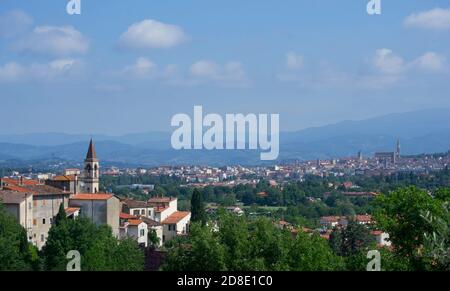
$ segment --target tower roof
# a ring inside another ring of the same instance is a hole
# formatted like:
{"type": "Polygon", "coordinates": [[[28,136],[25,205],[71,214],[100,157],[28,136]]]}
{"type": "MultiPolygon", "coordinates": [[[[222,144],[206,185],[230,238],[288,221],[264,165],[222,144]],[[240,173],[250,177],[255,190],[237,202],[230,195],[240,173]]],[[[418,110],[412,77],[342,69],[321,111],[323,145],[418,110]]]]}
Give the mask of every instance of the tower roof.
{"type": "Polygon", "coordinates": [[[93,142],[93,141],[91,138],[90,142],[86,158],[86,160],[90,160],[97,159],[95,148],[93,142]]]}

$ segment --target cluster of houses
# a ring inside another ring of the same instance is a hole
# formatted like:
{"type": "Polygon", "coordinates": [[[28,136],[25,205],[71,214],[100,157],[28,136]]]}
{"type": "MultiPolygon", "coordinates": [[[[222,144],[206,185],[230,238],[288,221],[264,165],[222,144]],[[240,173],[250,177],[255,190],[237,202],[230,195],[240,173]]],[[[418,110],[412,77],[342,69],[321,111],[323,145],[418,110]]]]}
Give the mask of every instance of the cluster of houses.
{"type": "Polygon", "coordinates": [[[121,199],[113,194],[107,193],[99,193],[99,164],[94,146],[91,140],[85,161],[83,171],[72,169],[68,170],[62,175],[49,180],[42,181],[25,179],[21,177],[17,178],[0,178],[0,200],[8,212],[12,214],[25,229],[27,233],[28,240],[40,249],[44,246],[54,219],[62,203],[67,217],[73,219],[80,216],[88,218],[97,225],[106,224],[111,227],[113,235],[119,238],[131,237],[137,241],[140,245],[145,247],[149,245],[149,232],[154,233],[158,239],[156,245],[159,246],[179,235],[185,235],[189,232],[190,212],[178,211],[177,198],[169,197],[155,197],[145,201],[137,201],[129,199],[121,199]]]}
{"type": "MultiPolygon", "coordinates": [[[[279,221],[275,224],[278,228],[283,229],[289,230],[294,237],[299,233],[299,231],[306,233],[317,233],[323,238],[329,240],[331,232],[335,228],[346,228],[350,220],[353,220],[360,224],[365,225],[371,229],[370,226],[375,225],[371,215],[355,215],[354,217],[338,216],[327,216],[321,217],[320,222],[322,228],[315,230],[309,228],[303,227],[300,229],[289,223],[283,220],[279,221]]],[[[390,247],[391,245],[388,233],[378,230],[371,230],[370,233],[374,238],[378,246],[383,247],[390,247]]]]}

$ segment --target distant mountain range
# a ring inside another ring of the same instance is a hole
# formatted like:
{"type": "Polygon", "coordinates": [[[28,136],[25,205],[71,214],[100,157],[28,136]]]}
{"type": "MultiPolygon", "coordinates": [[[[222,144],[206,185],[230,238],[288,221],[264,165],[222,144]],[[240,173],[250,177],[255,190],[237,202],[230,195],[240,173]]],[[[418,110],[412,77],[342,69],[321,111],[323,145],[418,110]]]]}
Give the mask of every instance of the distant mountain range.
{"type": "MultiPolygon", "coordinates": [[[[293,132],[281,132],[280,137],[280,155],[279,160],[288,160],[297,159],[304,160],[333,158],[349,156],[355,156],[360,149],[366,156],[378,151],[394,151],[397,138],[401,139],[402,154],[413,154],[443,152],[450,150],[450,109],[432,109],[405,113],[391,114],[359,121],[345,121],[330,125],[293,132]]],[[[170,148],[170,132],[149,132],[118,136],[94,135],[98,155],[104,162],[113,163],[152,166],[156,165],[199,164],[219,165],[230,164],[262,164],[259,158],[259,151],[205,151],[176,151],[170,148]]],[[[77,162],[82,161],[86,152],[90,135],[74,135],[59,133],[41,133],[39,134],[9,135],[0,135],[0,161],[58,159],[77,162]]]]}

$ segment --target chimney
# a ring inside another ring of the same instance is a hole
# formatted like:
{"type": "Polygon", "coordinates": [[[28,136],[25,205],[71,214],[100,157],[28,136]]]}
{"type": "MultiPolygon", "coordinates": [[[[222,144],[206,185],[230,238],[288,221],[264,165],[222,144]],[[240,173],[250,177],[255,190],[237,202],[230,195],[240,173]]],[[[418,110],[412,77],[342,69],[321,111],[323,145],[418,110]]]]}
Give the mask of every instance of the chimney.
{"type": "Polygon", "coordinates": [[[24,185],[23,181],[24,183],[23,176],[20,176],[19,179],[19,186],[23,186],[24,185]]]}

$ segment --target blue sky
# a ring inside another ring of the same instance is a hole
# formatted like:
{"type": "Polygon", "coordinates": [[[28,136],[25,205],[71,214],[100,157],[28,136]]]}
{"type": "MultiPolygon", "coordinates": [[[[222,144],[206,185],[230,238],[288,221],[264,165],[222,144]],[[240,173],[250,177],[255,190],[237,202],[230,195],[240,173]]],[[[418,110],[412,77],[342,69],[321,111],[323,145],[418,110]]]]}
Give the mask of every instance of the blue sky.
{"type": "Polygon", "coordinates": [[[82,0],[82,15],[67,15],[63,0],[0,0],[0,99],[2,106],[0,134],[46,132],[118,134],[170,129],[170,118],[177,113],[192,113],[193,105],[203,105],[205,113],[279,113],[281,130],[294,130],[352,119],[361,119],[389,113],[450,106],[450,2],[443,0],[416,0],[400,1],[382,0],[382,16],[369,16],[366,12],[366,0],[336,1],[267,0],[225,1],[192,0],[188,1],[171,0],[159,1],[136,0],[130,1],[104,1],[82,0]]]}

